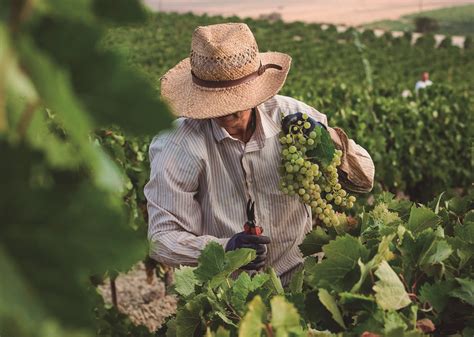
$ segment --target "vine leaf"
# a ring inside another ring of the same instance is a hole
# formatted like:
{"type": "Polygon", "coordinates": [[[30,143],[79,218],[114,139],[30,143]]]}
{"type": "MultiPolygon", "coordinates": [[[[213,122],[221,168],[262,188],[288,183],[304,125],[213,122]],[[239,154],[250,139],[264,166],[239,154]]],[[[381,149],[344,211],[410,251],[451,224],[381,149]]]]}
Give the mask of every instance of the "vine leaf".
{"type": "Polygon", "coordinates": [[[375,273],[375,274],[379,279],[373,287],[377,304],[384,310],[398,310],[405,307],[411,303],[411,301],[400,279],[386,261],[382,261],[375,273]]]}
{"type": "Polygon", "coordinates": [[[263,326],[266,322],[267,316],[267,309],[264,304],[260,296],[255,296],[253,300],[248,304],[248,308],[247,312],[244,317],[240,323],[239,332],[239,337],[257,337],[261,336],[263,326]]]}
{"type": "Polygon", "coordinates": [[[287,302],[283,296],[275,296],[271,301],[271,310],[272,316],[271,320],[272,328],[277,330],[277,336],[287,336],[291,334],[295,334],[302,333],[302,329],[300,325],[300,316],[297,310],[293,304],[287,302]]]}
{"type": "Polygon", "coordinates": [[[175,271],[175,289],[181,296],[187,297],[195,292],[195,286],[199,283],[194,273],[195,267],[183,266],[175,271]]]}
{"type": "Polygon", "coordinates": [[[345,329],[346,327],[343,320],[342,315],[333,296],[325,289],[321,288],[318,293],[318,297],[320,301],[331,314],[333,319],[343,328],[345,329]]]}
{"type": "Polygon", "coordinates": [[[466,278],[456,278],[456,279],[460,285],[460,288],[455,289],[450,293],[451,295],[460,299],[473,306],[474,306],[474,280],[466,278]]]}

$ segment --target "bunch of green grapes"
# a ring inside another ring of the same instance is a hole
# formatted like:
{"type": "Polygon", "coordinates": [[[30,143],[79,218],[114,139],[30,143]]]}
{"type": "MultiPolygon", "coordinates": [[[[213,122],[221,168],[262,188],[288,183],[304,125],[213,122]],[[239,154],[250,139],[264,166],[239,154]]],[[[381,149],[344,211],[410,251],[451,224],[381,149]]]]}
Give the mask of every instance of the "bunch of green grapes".
{"type": "Polygon", "coordinates": [[[335,209],[342,210],[345,208],[352,208],[355,201],[355,196],[349,196],[338,181],[338,175],[337,168],[341,163],[342,150],[335,150],[333,158],[329,165],[324,166],[315,158],[308,156],[311,151],[319,146],[323,146],[321,143],[321,134],[328,131],[318,128],[314,128],[309,132],[312,126],[308,119],[308,115],[303,114],[302,119],[289,126],[287,134],[281,134],[280,141],[282,148],[281,152],[282,162],[280,184],[280,188],[282,192],[288,195],[298,195],[301,201],[306,204],[310,205],[313,215],[317,217],[323,223],[328,226],[334,226],[339,224],[339,220],[335,209]]]}

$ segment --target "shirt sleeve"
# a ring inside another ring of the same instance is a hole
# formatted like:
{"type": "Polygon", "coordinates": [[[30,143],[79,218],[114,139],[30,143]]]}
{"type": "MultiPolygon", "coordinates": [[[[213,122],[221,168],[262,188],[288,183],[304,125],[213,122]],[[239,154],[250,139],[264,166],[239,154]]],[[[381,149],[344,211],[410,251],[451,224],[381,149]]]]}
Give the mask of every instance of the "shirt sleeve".
{"type": "Polygon", "coordinates": [[[198,192],[199,169],[196,160],[181,149],[178,145],[166,142],[166,138],[160,138],[154,137],[149,150],[151,172],[149,181],[144,188],[144,193],[147,200],[147,208],[149,217],[148,224],[148,239],[150,243],[150,257],[160,262],[171,266],[186,265],[197,265],[197,260],[202,250],[208,242],[215,241],[219,243],[225,248],[229,238],[219,238],[209,235],[203,235],[203,230],[200,203],[195,199],[198,192]]]}
{"type": "Polygon", "coordinates": [[[306,107],[305,112],[314,119],[326,126],[334,143],[336,148],[341,150],[343,153],[341,160],[341,164],[339,167],[339,172],[341,184],[345,188],[354,192],[362,193],[366,193],[372,190],[374,182],[375,169],[373,161],[371,157],[367,151],[353,140],[348,138],[346,134],[341,128],[333,127],[329,127],[326,116],[312,107],[305,104],[306,107]]]}

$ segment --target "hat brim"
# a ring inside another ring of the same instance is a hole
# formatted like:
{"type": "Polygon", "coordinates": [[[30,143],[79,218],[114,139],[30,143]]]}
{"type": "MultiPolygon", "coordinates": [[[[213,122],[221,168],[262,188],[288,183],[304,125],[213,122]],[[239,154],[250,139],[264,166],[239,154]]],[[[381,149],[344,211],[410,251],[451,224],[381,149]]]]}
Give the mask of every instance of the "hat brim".
{"type": "Polygon", "coordinates": [[[192,82],[190,58],[184,59],[166,73],[161,79],[161,94],[163,98],[170,106],[173,114],[179,117],[185,117],[197,119],[204,119],[224,116],[239,111],[250,109],[264,102],[278,93],[285,81],[291,65],[291,57],[287,54],[276,52],[259,53],[262,65],[270,63],[281,65],[282,70],[272,69],[267,69],[263,74],[252,80],[229,88],[207,88],[199,86],[192,82]]]}

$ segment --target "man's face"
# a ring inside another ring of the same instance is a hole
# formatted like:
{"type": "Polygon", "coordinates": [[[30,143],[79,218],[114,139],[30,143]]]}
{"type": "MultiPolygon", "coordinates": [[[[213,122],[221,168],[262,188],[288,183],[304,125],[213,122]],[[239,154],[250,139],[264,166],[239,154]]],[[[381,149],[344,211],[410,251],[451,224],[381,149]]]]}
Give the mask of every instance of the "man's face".
{"type": "Polygon", "coordinates": [[[422,78],[424,82],[425,81],[429,80],[429,73],[425,72],[422,74],[422,78]]]}
{"type": "Polygon", "coordinates": [[[226,129],[231,134],[236,131],[240,129],[245,129],[251,115],[251,109],[237,112],[221,117],[214,118],[218,125],[226,129]]]}

